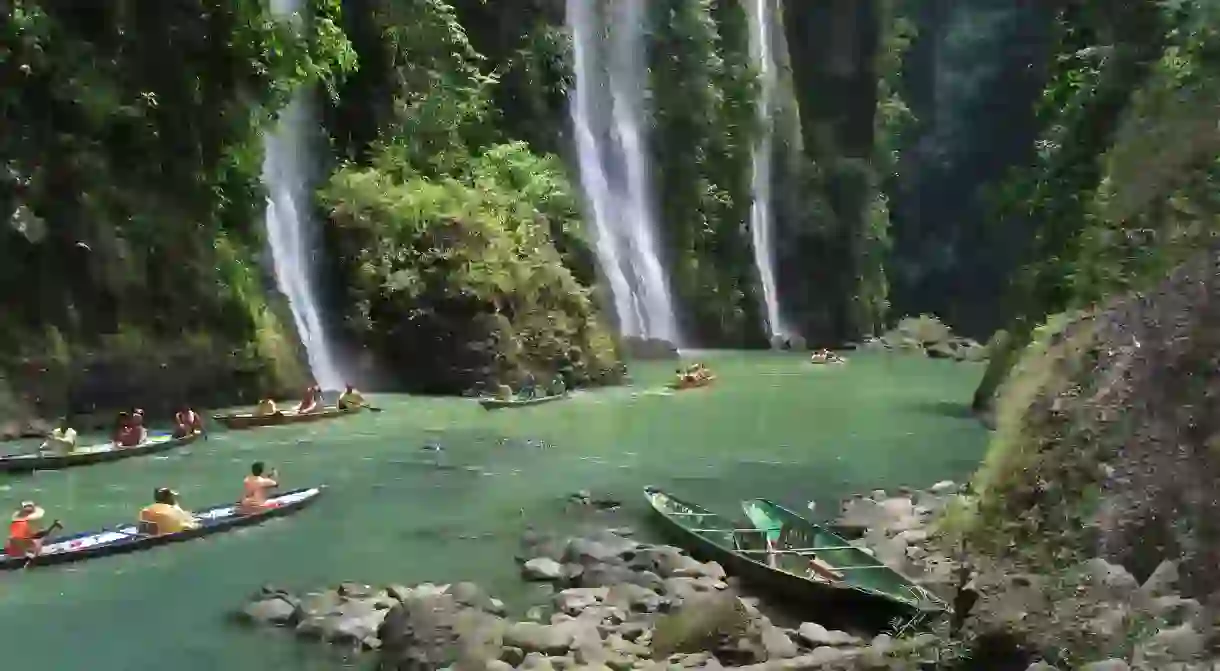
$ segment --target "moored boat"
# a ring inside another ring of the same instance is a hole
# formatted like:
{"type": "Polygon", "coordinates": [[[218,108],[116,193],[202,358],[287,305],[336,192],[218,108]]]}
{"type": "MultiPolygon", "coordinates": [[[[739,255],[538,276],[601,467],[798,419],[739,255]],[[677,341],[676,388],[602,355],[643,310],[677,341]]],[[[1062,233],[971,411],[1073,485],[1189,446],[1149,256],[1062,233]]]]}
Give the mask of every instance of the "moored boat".
{"type": "Polygon", "coordinates": [[[654,488],[645,488],[649,504],[675,540],[700,558],[717,561],[731,574],[771,592],[802,610],[811,612],[821,623],[867,628],[879,631],[899,621],[906,623],[944,612],[945,606],[940,600],[926,601],[921,598],[895,598],[889,593],[846,581],[828,582],[810,577],[807,571],[811,552],[828,553],[857,549],[840,539],[832,546],[768,550],[767,536],[771,529],[760,529],[749,523],[739,523],[654,488]],[[799,565],[789,557],[804,557],[799,565]]]}
{"type": "Polygon", "coordinates": [[[199,433],[179,438],[167,434],[151,436],[138,446],[122,447],[112,442],[82,447],[66,454],[36,453],[0,456],[0,472],[26,472],[38,470],[51,470],[112,461],[142,455],[153,454],[191,443],[198,438],[199,433]]]}
{"type": "Polygon", "coordinates": [[[551,395],[528,398],[499,399],[492,397],[485,397],[478,399],[481,406],[488,410],[507,408],[516,408],[534,406],[566,399],[570,397],[569,393],[551,395]]]}
{"type": "Polygon", "coordinates": [[[260,427],[313,422],[345,416],[360,412],[363,408],[358,406],[351,408],[326,407],[309,413],[298,413],[294,411],[279,411],[273,414],[261,415],[250,413],[242,413],[223,415],[213,415],[213,420],[219,422],[228,428],[236,430],[260,427]]]}
{"type": "Polygon", "coordinates": [[[825,583],[837,588],[851,588],[905,608],[912,614],[942,614],[950,610],[946,603],[921,586],[877,559],[872,553],[852,544],[826,527],[810,521],[768,499],[753,499],[742,503],[742,508],[754,528],[764,533],[776,559],[776,566],[780,571],[799,572],[805,570],[814,557],[837,571],[843,578],[833,583],[825,583]]]}
{"type": "Polygon", "coordinates": [[[267,499],[274,506],[264,511],[244,515],[237,512],[235,503],[228,503],[196,511],[193,515],[202,522],[198,528],[171,534],[155,535],[142,534],[136,524],[125,524],[110,528],[51,539],[32,561],[24,556],[10,556],[0,553],[0,570],[7,570],[67,563],[86,559],[127,553],[192,539],[259,523],[268,519],[293,513],[315,501],[325,490],[325,485],[286,492],[267,499]]]}

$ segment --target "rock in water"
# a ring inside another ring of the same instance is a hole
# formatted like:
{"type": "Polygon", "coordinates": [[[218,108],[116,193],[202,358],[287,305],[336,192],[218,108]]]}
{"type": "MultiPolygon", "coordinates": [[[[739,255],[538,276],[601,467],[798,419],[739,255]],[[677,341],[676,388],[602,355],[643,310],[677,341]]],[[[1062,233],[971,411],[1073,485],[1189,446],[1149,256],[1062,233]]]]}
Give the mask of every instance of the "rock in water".
{"type": "Polygon", "coordinates": [[[379,668],[385,671],[416,671],[445,668],[455,663],[460,659],[462,651],[455,626],[458,612],[457,603],[445,593],[430,596],[410,598],[391,607],[376,635],[381,641],[379,668]]]}
{"type": "Polygon", "coordinates": [[[729,591],[690,595],[677,610],[658,619],[653,633],[652,644],[654,659],[663,659],[674,653],[691,653],[714,649],[726,641],[732,641],[747,635],[751,622],[750,614],[737,596],[729,591]]]}
{"type": "Polygon", "coordinates": [[[635,360],[645,361],[650,360],[668,360],[680,358],[678,348],[674,344],[662,339],[646,338],[625,335],[622,339],[622,347],[625,358],[635,360]]]}

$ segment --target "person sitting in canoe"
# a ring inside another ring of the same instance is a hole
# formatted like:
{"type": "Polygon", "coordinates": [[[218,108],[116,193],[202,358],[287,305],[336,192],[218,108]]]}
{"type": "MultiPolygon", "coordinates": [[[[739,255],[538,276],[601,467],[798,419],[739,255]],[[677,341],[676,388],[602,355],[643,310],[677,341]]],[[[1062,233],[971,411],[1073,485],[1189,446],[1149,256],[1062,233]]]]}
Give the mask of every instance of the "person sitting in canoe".
{"type": "Polygon", "coordinates": [[[296,414],[304,414],[312,412],[320,408],[321,394],[320,387],[315,385],[305,389],[302,399],[296,410],[296,414]]]}
{"type": "Polygon", "coordinates": [[[35,557],[40,553],[46,538],[56,530],[63,527],[57,519],[46,529],[41,529],[41,523],[45,515],[45,511],[33,501],[24,501],[16,512],[12,515],[9,530],[9,536],[4,548],[5,554],[10,557],[18,556],[35,557]]]}
{"type": "Polygon", "coordinates": [[[277,475],[274,469],[267,474],[264,462],[259,461],[254,463],[251,468],[250,475],[246,476],[243,483],[243,495],[238,507],[241,514],[249,514],[261,512],[269,507],[268,500],[268,493],[278,487],[277,475]]]}
{"type": "Polygon", "coordinates": [[[513,393],[511,387],[505,384],[499,384],[496,389],[496,393],[495,395],[498,400],[505,401],[509,401],[513,399],[513,393]]]}
{"type": "Polygon", "coordinates": [[[139,445],[142,441],[144,431],[143,427],[137,424],[137,418],[130,415],[126,412],[120,412],[118,419],[118,426],[112,438],[113,442],[120,447],[133,447],[139,445]]]}
{"type": "Polygon", "coordinates": [[[140,532],[149,535],[162,535],[176,533],[197,528],[200,523],[191,513],[180,507],[177,491],[164,487],[154,490],[154,503],[143,508],[140,512],[138,518],[140,532]]]}
{"type": "Polygon", "coordinates": [[[565,394],[567,390],[567,386],[562,376],[557,375],[552,381],[549,388],[549,393],[554,396],[557,396],[565,394]]]}
{"type": "Polygon", "coordinates": [[[254,415],[258,416],[268,416],[277,414],[279,411],[274,400],[268,398],[260,401],[256,407],[254,415]]]}
{"type": "Polygon", "coordinates": [[[145,442],[148,440],[148,432],[145,423],[145,415],[144,410],[140,408],[135,408],[132,414],[132,423],[135,427],[139,436],[139,440],[137,444],[145,442]]]}
{"type": "Polygon", "coordinates": [[[337,401],[337,407],[342,410],[359,408],[366,404],[364,396],[350,384],[345,384],[345,390],[339,397],[337,401]]]}
{"type": "Polygon", "coordinates": [[[676,369],[675,372],[676,382],[676,386],[685,387],[695,384],[697,380],[693,374],[689,370],[685,371],[681,369],[676,369]]]}
{"type": "Polygon", "coordinates": [[[524,399],[531,399],[537,397],[537,384],[536,379],[532,372],[527,372],[524,384],[522,386],[519,392],[519,396],[524,399]]]}
{"type": "Polygon", "coordinates": [[[185,406],[174,415],[175,425],[173,433],[173,438],[183,438],[192,434],[201,434],[203,431],[203,425],[201,417],[188,406],[185,406]]]}
{"type": "Polygon", "coordinates": [[[39,448],[41,452],[59,455],[68,454],[75,450],[77,443],[77,432],[70,426],[66,417],[62,417],[57,426],[48,436],[39,448]]]}

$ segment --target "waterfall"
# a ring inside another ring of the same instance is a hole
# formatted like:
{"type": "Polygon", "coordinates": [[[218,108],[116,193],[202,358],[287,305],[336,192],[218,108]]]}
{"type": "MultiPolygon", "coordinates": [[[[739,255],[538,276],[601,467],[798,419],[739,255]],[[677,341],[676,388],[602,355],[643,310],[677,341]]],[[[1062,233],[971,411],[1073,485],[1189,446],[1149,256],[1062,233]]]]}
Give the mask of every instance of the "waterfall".
{"type": "Polygon", "coordinates": [[[760,94],[756,105],[762,132],[753,150],[752,167],[752,187],[753,200],[749,221],[754,257],[765,305],[765,328],[769,336],[786,336],[788,330],[781,317],[774,268],[773,218],[771,192],[771,172],[774,129],[773,104],[777,82],[776,66],[772,51],[772,13],[767,0],[751,0],[750,5],[750,47],[760,78],[760,94]]]}
{"type": "MultiPolygon", "coordinates": [[[[311,132],[318,127],[310,106],[310,90],[302,89],[295,92],[290,102],[282,111],[275,128],[264,136],[263,182],[268,192],[265,226],[273,261],[275,279],[279,289],[287,298],[299,337],[304,346],[313,378],[325,390],[341,389],[344,381],[327,342],[311,275],[314,242],[310,227],[313,204],[311,196],[311,132]]],[[[272,0],[271,7],[276,16],[300,18],[302,0],[272,0]]]]}
{"type": "Polygon", "coordinates": [[[594,228],[598,260],[612,291],[617,318],[623,335],[663,339],[678,344],[678,333],[665,273],[658,255],[642,117],[645,103],[645,23],[644,0],[614,0],[608,63],[601,63],[602,36],[607,31],[593,0],[568,0],[566,18],[573,41],[575,84],[570,97],[570,112],[575,132],[581,184],[594,228]]]}

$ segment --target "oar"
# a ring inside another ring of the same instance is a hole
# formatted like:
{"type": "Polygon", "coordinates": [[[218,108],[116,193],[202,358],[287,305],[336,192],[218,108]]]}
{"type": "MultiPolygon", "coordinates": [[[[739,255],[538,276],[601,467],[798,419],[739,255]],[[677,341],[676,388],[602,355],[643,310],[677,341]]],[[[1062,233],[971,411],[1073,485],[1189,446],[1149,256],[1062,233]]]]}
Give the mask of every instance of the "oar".
{"type": "MultiPolygon", "coordinates": [[[[59,520],[55,520],[48,528],[40,540],[46,539],[54,531],[58,529],[62,529],[63,527],[59,520]]],[[[35,554],[30,556],[25,564],[23,565],[22,570],[28,569],[39,555],[35,554]]]]}

